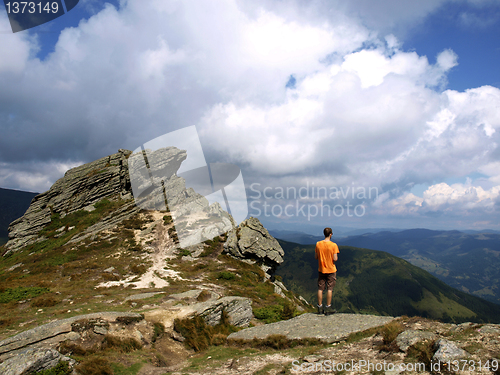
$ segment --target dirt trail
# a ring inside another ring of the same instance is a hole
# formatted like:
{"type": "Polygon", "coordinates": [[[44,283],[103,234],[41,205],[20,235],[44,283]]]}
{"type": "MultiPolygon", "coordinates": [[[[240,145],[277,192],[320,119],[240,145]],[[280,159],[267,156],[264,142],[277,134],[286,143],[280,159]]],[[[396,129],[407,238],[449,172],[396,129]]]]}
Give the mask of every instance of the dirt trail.
{"type": "Polygon", "coordinates": [[[148,270],[137,279],[137,276],[132,275],[122,280],[116,281],[110,281],[99,284],[98,287],[109,287],[122,285],[126,287],[133,284],[135,289],[162,288],[168,286],[169,282],[164,278],[181,279],[177,272],[168,268],[167,260],[176,256],[175,251],[177,247],[168,233],[168,228],[164,225],[163,220],[164,213],[158,212],[151,212],[150,214],[154,221],[148,225],[146,229],[136,231],[135,236],[136,243],[141,243],[145,251],[144,256],[144,262],[150,262],[152,263],[148,270]]]}

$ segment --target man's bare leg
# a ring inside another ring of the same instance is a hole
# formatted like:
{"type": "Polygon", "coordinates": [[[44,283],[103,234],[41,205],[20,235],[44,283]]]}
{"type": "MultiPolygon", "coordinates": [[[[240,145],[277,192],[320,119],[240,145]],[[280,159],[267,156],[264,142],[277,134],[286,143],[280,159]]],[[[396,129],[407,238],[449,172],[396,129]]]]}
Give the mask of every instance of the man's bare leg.
{"type": "Polygon", "coordinates": [[[332,296],[332,290],[328,290],[327,293],[327,301],[326,305],[329,306],[331,306],[332,296]]]}
{"type": "MultiPolygon", "coordinates": [[[[323,292],[322,290],[318,290],[317,294],[318,302],[318,306],[321,306],[322,304],[323,292]]],[[[331,298],[331,292],[330,294],[330,300],[331,298]]]]}

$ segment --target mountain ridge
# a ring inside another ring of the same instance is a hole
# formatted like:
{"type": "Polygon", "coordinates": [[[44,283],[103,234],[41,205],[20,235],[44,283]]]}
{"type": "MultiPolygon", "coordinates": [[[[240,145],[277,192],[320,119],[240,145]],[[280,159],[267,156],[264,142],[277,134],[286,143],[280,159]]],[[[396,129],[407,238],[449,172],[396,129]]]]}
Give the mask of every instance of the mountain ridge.
{"type": "MultiPolygon", "coordinates": [[[[396,316],[403,315],[417,315],[447,321],[461,322],[469,320],[481,322],[500,322],[500,306],[452,288],[422,269],[411,264],[386,252],[341,245],[337,269],[337,285],[334,289],[333,306],[340,312],[373,313],[396,316]]],[[[278,269],[277,274],[290,289],[303,296],[311,303],[315,303],[317,270],[317,262],[314,258],[314,245],[301,245],[279,240],[281,246],[285,252],[285,260],[282,266],[278,269]]]]}
{"type": "MultiPolygon", "coordinates": [[[[194,353],[219,349],[236,352],[228,338],[231,333],[250,323],[255,326],[291,318],[314,310],[310,304],[280,282],[279,271],[286,260],[288,245],[273,238],[257,219],[249,218],[238,227],[208,239],[191,232],[196,225],[174,220],[176,212],[167,206],[165,210],[141,210],[136,206],[125,174],[128,162],[126,149],[116,154],[70,171],[49,191],[38,196],[25,214],[11,225],[11,241],[0,260],[0,346],[17,343],[0,356],[1,366],[13,365],[11,359],[17,356],[26,364],[35,357],[44,356],[46,365],[70,366],[83,375],[97,367],[108,373],[143,367],[144,374],[179,370],[194,353]],[[179,246],[179,231],[186,231],[201,241],[185,247],[179,246]],[[55,336],[46,330],[46,325],[60,333],[55,336]]],[[[182,214],[194,212],[200,224],[206,223],[204,215],[226,215],[195,192],[186,188],[175,172],[185,156],[182,150],[168,149],[167,153],[172,163],[162,166],[173,171],[162,185],[171,192],[170,196],[185,204],[182,214]]],[[[410,311],[398,299],[380,306],[362,300],[365,296],[357,292],[354,299],[347,299],[351,306],[359,305],[358,312],[386,314],[396,305],[402,311],[410,311]]],[[[353,256],[352,269],[353,279],[347,282],[359,289],[374,287],[373,280],[360,277],[360,264],[353,256]]],[[[297,344],[279,336],[257,344],[279,348],[297,344]]],[[[413,284],[406,282],[394,296],[417,292],[413,284]]],[[[472,316],[466,308],[453,304],[458,319],[472,316]]],[[[387,269],[372,267],[371,278],[379,279],[387,269]]],[[[368,259],[377,260],[376,252],[355,248],[368,259]]],[[[417,311],[426,311],[426,307],[410,305],[417,311]]],[[[341,255],[346,261],[348,252],[343,248],[341,255]]],[[[320,349],[321,343],[305,340],[320,349]]],[[[452,300],[447,296],[443,296],[444,304],[452,300]]],[[[239,367],[232,361],[228,369],[239,367]]],[[[161,200],[166,194],[154,196],[161,200]]]]}
{"type": "Polygon", "coordinates": [[[345,238],[336,241],[340,244],[385,251],[402,258],[424,269],[453,287],[496,303],[500,305],[500,234],[494,233],[480,233],[470,234],[459,231],[434,231],[426,229],[413,229],[396,233],[382,232],[345,238]]]}

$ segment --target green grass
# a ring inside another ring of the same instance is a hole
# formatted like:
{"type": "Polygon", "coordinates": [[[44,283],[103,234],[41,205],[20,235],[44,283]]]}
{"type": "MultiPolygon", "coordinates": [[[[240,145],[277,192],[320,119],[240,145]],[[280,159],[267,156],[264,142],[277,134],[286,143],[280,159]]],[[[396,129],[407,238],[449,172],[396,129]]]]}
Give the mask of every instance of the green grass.
{"type": "Polygon", "coordinates": [[[0,293],[0,303],[7,303],[13,301],[19,301],[29,299],[51,291],[47,288],[39,287],[18,287],[12,289],[8,288],[4,290],[4,291],[0,293]]]}
{"type": "Polygon", "coordinates": [[[253,309],[253,313],[256,318],[266,323],[267,324],[283,320],[287,320],[293,318],[296,314],[296,306],[287,300],[282,299],[279,304],[272,305],[253,309]]]}
{"type": "Polygon", "coordinates": [[[34,375],[69,375],[72,373],[72,369],[70,369],[68,362],[64,361],[59,361],[59,362],[56,366],[51,369],[44,370],[36,372],[36,374],[34,375]]]}
{"type": "Polygon", "coordinates": [[[234,280],[236,276],[235,275],[234,273],[226,271],[223,271],[218,274],[217,279],[230,280],[234,280]]]}
{"type": "Polygon", "coordinates": [[[117,363],[111,363],[111,368],[113,369],[114,375],[136,375],[140,370],[144,364],[143,362],[139,362],[127,367],[121,364],[117,363]]]}

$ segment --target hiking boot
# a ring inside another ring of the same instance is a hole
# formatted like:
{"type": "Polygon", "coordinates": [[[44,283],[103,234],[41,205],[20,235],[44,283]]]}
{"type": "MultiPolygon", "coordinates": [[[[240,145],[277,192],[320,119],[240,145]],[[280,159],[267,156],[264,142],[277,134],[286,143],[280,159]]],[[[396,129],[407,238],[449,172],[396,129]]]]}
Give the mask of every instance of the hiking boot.
{"type": "Polygon", "coordinates": [[[324,309],[324,314],[327,316],[331,314],[337,313],[336,312],[336,310],[331,306],[326,306],[324,309]]]}
{"type": "Polygon", "coordinates": [[[318,312],[316,313],[320,314],[323,314],[323,305],[321,306],[317,306],[317,310],[318,312]]]}

